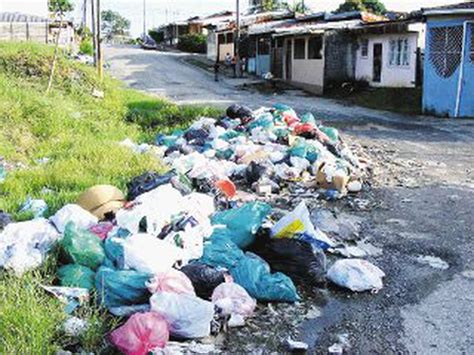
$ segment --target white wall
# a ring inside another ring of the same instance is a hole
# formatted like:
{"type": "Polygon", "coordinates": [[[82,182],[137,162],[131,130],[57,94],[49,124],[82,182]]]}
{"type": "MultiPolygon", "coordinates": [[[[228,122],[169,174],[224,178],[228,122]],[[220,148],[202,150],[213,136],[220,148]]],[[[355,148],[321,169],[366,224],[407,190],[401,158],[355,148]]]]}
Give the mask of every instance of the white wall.
{"type": "Polygon", "coordinates": [[[416,52],[418,45],[418,33],[406,33],[402,34],[370,35],[359,36],[359,48],[357,52],[356,65],[356,80],[365,80],[369,82],[371,86],[378,87],[415,87],[416,73],[416,52]],[[402,38],[408,38],[409,46],[409,66],[394,66],[389,64],[390,56],[390,40],[396,40],[402,38]],[[374,43],[382,43],[382,53],[383,57],[382,67],[381,82],[373,82],[373,57],[374,43]],[[362,39],[369,39],[368,55],[366,58],[362,57],[362,50],[360,44],[362,39]]]}
{"type": "Polygon", "coordinates": [[[209,32],[207,36],[207,57],[209,60],[216,61],[217,57],[217,34],[214,32],[209,32]]]}
{"type": "Polygon", "coordinates": [[[46,17],[48,16],[48,0],[0,0],[0,12],[17,12],[25,14],[46,17]]]}
{"type": "Polygon", "coordinates": [[[234,56],[234,44],[232,43],[228,43],[230,44],[222,44],[220,45],[219,54],[219,59],[220,61],[224,61],[227,53],[230,53],[231,56],[234,56]]]}
{"type": "MultiPolygon", "coordinates": [[[[291,82],[297,84],[314,92],[318,93],[322,93],[324,85],[324,68],[325,64],[324,59],[324,44],[322,51],[323,55],[323,59],[294,59],[295,48],[294,47],[294,38],[292,41],[292,78],[291,82]]],[[[305,53],[305,57],[308,58],[308,41],[309,37],[304,37],[306,40],[305,53]]]]}

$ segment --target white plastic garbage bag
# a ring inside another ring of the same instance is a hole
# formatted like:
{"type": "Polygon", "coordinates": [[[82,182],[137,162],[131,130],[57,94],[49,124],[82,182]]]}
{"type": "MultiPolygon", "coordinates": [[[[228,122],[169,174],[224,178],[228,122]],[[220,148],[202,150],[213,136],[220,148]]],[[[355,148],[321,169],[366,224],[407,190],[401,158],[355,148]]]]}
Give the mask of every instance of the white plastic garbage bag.
{"type": "Polygon", "coordinates": [[[271,230],[272,236],[275,238],[292,238],[297,234],[305,233],[315,239],[323,242],[331,246],[335,245],[333,241],[324,233],[314,226],[310,219],[310,214],[304,201],[302,201],[293,211],[282,218],[275,224],[271,230]]]}
{"type": "Polygon", "coordinates": [[[376,266],[365,260],[359,259],[346,259],[344,260],[338,260],[329,270],[327,274],[327,278],[334,283],[342,287],[344,287],[356,292],[371,291],[376,292],[383,288],[383,283],[382,278],[385,277],[385,273],[376,266]]]}
{"type": "Polygon", "coordinates": [[[214,306],[211,302],[205,301],[195,296],[184,294],[178,294],[163,292],[154,294],[150,299],[151,310],[160,314],[165,318],[169,325],[170,334],[175,337],[188,339],[205,337],[210,335],[211,325],[214,315],[214,306]]]}
{"type": "Polygon", "coordinates": [[[40,266],[44,260],[48,252],[53,245],[60,237],[55,228],[45,218],[40,218],[25,222],[8,224],[0,234],[0,267],[14,271],[17,276],[21,276],[26,272],[40,266]]]}
{"type": "Polygon", "coordinates": [[[215,213],[215,208],[214,201],[213,197],[205,194],[199,193],[191,193],[183,198],[183,206],[188,213],[192,216],[200,223],[205,223],[211,215],[215,213]]]}
{"type": "Polygon", "coordinates": [[[130,209],[122,209],[117,212],[116,217],[118,226],[125,229],[134,234],[139,232],[140,223],[145,216],[147,224],[147,233],[152,234],[159,234],[163,227],[171,221],[171,217],[183,210],[184,202],[183,197],[179,191],[173,188],[172,184],[165,184],[147,193],[141,195],[136,198],[134,202],[134,206],[130,209]]]}
{"type": "Polygon", "coordinates": [[[74,204],[68,204],[59,210],[55,215],[50,218],[50,220],[56,227],[60,233],[64,233],[65,227],[70,222],[74,222],[77,228],[84,229],[88,229],[98,223],[98,218],[93,215],[89,212],[85,210],[78,205],[74,204]]]}
{"type": "Polygon", "coordinates": [[[131,268],[137,271],[154,274],[160,272],[165,272],[172,268],[175,263],[183,259],[184,254],[183,250],[165,241],[156,238],[147,234],[135,234],[123,241],[124,257],[124,263],[126,267],[131,268]]]}
{"type": "Polygon", "coordinates": [[[246,317],[252,316],[256,306],[256,300],[252,298],[244,288],[235,283],[221,283],[213,292],[212,297],[212,301],[221,311],[222,315],[240,315],[246,317]]]}

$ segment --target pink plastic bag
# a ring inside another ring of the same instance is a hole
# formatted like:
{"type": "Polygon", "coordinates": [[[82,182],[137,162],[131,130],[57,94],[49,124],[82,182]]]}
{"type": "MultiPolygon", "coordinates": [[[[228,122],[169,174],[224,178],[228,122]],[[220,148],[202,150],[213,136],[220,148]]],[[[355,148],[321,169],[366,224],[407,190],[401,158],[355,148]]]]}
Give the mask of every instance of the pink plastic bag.
{"type": "Polygon", "coordinates": [[[113,223],[109,222],[101,222],[89,228],[89,231],[93,233],[98,236],[101,240],[105,240],[106,239],[108,234],[114,227],[113,223]]]}
{"type": "Polygon", "coordinates": [[[180,294],[186,294],[190,295],[195,296],[195,291],[191,281],[184,273],[175,269],[171,269],[166,272],[158,273],[146,284],[149,292],[153,294],[157,293],[166,292],[180,294]]]}
{"type": "Polygon", "coordinates": [[[149,312],[147,313],[137,313],[131,316],[127,322],[121,327],[113,331],[110,337],[113,344],[122,352],[127,355],[145,355],[150,351],[157,348],[164,348],[169,340],[169,331],[167,323],[162,316],[154,312],[149,312]]]}
{"type": "Polygon", "coordinates": [[[256,304],[256,300],[251,297],[243,287],[235,283],[223,283],[216,287],[212,295],[212,302],[221,309],[223,315],[228,315],[237,314],[246,317],[251,316],[255,310],[256,304]]]}

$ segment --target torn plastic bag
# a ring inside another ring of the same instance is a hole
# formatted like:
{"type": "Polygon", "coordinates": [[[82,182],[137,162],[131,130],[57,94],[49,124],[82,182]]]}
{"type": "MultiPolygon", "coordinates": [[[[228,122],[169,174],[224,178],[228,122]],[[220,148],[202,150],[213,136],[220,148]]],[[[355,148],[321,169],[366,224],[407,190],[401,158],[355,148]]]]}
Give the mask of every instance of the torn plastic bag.
{"type": "Polygon", "coordinates": [[[236,267],[231,270],[231,274],[234,279],[234,282],[242,286],[250,295],[258,300],[264,301],[294,302],[300,300],[296,289],[291,279],[282,273],[271,273],[269,265],[262,259],[253,253],[246,253],[244,258],[240,260],[236,267]]]}
{"type": "Polygon", "coordinates": [[[198,262],[193,262],[183,267],[180,271],[186,275],[190,279],[198,297],[205,299],[209,299],[212,294],[214,289],[219,285],[225,281],[226,272],[205,264],[198,262]]]}
{"type": "Polygon", "coordinates": [[[78,205],[72,204],[68,204],[59,210],[55,215],[50,218],[50,220],[56,227],[60,233],[64,233],[66,227],[69,222],[74,222],[77,228],[87,229],[97,224],[99,219],[93,215],[89,212],[85,210],[78,205]]]}
{"type": "Polygon", "coordinates": [[[105,267],[100,267],[96,274],[95,280],[96,292],[101,302],[108,308],[115,307],[128,306],[147,303],[150,295],[146,286],[146,282],[154,276],[152,274],[139,272],[131,270],[115,270],[105,267]]]}
{"type": "Polygon", "coordinates": [[[334,283],[339,286],[347,288],[355,292],[371,291],[376,292],[383,288],[383,283],[382,278],[385,277],[385,273],[376,266],[365,260],[359,259],[346,259],[336,261],[336,263],[332,265],[327,274],[327,278],[334,283]]]}
{"type": "Polygon", "coordinates": [[[248,317],[252,316],[256,307],[256,300],[251,297],[243,287],[235,283],[221,283],[214,291],[212,295],[212,301],[219,309],[221,315],[231,315],[235,314],[245,316],[243,317],[248,317]]]}
{"type": "Polygon", "coordinates": [[[66,305],[64,311],[68,314],[73,313],[77,308],[81,306],[89,303],[90,299],[90,294],[89,290],[82,288],[61,287],[57,287],[40,285],[43,289],[57,298],[61,302],[66,305]]]}
{"type": "Polygon", "coordinates": [[[127,199],[130,201],[135,200],[139,196],[156,188],[162,185],[169,184],[172,178],[176,176],[175,172],[171,171],[166,174],[162,175],[154,172],[147,172],[141,175],[134,178],[127,184],[128,192],[127,199]]]}
{"type": "Polygon", "coordinates": [[[90,290],[94,289],[95,276],[95,272],[89,268],[81,265],[75,264],[71,264],[60,267],[57,273],[58,278],[61,286],[66,287],[71,287],[84,288],[90,290]]]}
{"type": "Polygon", "coordinates": [[[216,228],[210,240],[205,243],[203,255],[199,261],[207,265],[231,269],[237,265],[240,260],[245,256],[241,249],[230,239],[232,234],[228,228],[216,228]]]}
{"type": "Polygon", "coordinates": [[[140,225],[145,218],[146,226],[146,232],[154,235],[158,235],[164,227],[170,223],[173,215],[180,213],[183,209],[183,197],[179,191],[175,189],[169,184],[160,186],[153,190],[137,197],[132,208],[119,210],[116,215],[117,225],[133,234],[137,234],[140,230],[140,225]]]}
{"type": "Polygon", "coordinates": [[[42,264],[51,248],[60,237],[57,231],[49,221],[43,218],[40,218],[29,221],[9,224],[0,233],[0,266],[8,270],[12,270],[17,276],[21,276],[26,272],[36,268],[42,264]]]}
{"type": "Polygon", "coordinates": [[[150,280],[146,284],[150,293],[154,294],[155,293],[166,292],[178,294],[183,294],[195,295],[195,293],[193,285],[189,278],[182,272],[175,269],[171,269],[166,272],[162,272],[158,273],[150,280]]]}
{"type": "Polygon", "coordinates": [[[100,238],[87,230],[79,228],[71,221],[65,228],[64,236],[61,242],[61,247],[67,262],[74,263],[88,267],[93,270],[95,270],[105,261],[105,255],[100,238]]]}
{"type": "Polygon", "coordinates": [[[178,294],[164,292],[155,294],[150,298],[151,310],[160,314],[165,318],[169,325],[170,334],[174,337],[187,339],[200,338],[205,337],[210,335],[211,323],[214,317],[214,306],[211,302],[205,301],[195,296],[184,294],[178,294]]]}
{"type": "Polygon", "coordinates": [[[282,218],[272,227],[271,232],[273,238],[294,238],[303,233],[323,242],[331,246],[334,246],[334,242],[328,238],[325,234],[318,229],[314,227],[311,221],[309,212],[304,201],[302,201],[293,211],[282,218]]]}
{"type": "Polygon", "coordinates": [[[271,211],[271,206],[265,203],[259,202],[253,202],[243,205],[242,207],[224,211],[214,214],[211,219],[213,225],[225,225],[229,231],[229,235],[231,236],[231,240],[241,248],[245,248],[252,244],[254,240],[254,235],[265,219],[271,211]]]}
{"type": "Polygon", "coordinates": [[[173,267],[173,265],[184,258],[184,254],[183,250],[165,241],[156,238],[147,234],[135,234],[123,241],[125,266],[141,272],[150,273],[154,274],[158,272],[163,272],[167,271],[173,267]]]}
{"type": "Polygon", "coordinates": [[[263,232],[258,235],[256,241],[251,247],[251,251],[266,261],[270,266],[272,271],[276,271],[281,272],[288,276],[295,282],[303,282],[306,284],[317,284],[325,281],[326,271],[326,257],[322,249],[302,240],[285,238],[281,239],[271,239],[268,233],[263,232]]]}
{"type": "Polygon", "coordinates": [[[130,355],[146,355],[157,348],[164,348],[169,340],[169,333],[168,326],[165,320],[160,314],[153,312],[146,313],[137,313],[131,316],[124,325],[112,332],[110,337],[111,341],[123,354],[130,355]]]}

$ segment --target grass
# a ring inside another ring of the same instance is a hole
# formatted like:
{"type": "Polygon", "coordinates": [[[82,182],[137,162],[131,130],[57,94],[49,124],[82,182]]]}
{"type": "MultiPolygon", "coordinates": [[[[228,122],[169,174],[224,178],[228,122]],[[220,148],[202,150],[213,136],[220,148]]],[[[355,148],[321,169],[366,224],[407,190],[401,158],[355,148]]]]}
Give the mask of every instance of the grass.
{"type": "Polygon", "coordinates": [[[337,86],[330,88],[324,95],[331,98],[340,99],[354,105],[380,110],[390,111],[410,115],[418,115],[422,113],[422,92],[421,88],[371,88],[364,85],[359,85],[356,83],[350,87],[355,89],[351,90],[337,86]]]}
{"type": "MultiPolygon", "coordinates": [[[[139,142],[152,141],[157,132],[166,132],[185,127],[199,116],[216,116],[221,112],[212,108],[189,106],[178,106],[165,100],[124,88],[122,84],[108,77],[102,83],[98,80],[94,70],[60,56],[52,93],[46,96],[45,91],[50,64],[53,54],[52,48],[39,45],[0,42],[0,161],[4,160],[14,168],[9,170],[5,182],[0,184],[0,208],[12,214],[17,221],[31,217],[18,213],[19,207],[28,197],[44,199],[48,203],[50,215],[67,203],[74,202],[82,191],[95,184],[111,184],[125,190],[126,184],[131,178],[148,170],[162,171],[166,168],[153,156],[146,154],[137,154],[126,148],[121,147],[118,143],[126,138],[139,142]],[[104,91],[105,99],[94,98],[91,94],[94,89],[104,91]],[[42,162],[43,157],[50,160],[46,163],[42,162]]],[[[66,317],[61,303],[40,288],[40,284],[54,284],[57,267],[54,253],[42,268],[19,279],[0,270],[0,354],[53,354],[60,349],[83,350],[87,352],[99,352],[107,348],[106,335],[121,321],[110,317],[106,311],[93,305],[80,309],[76,315],[88,320],[90,324],[89,330],[78,339],[70,339],[63,334],[61,326],[66,317]]]]}

